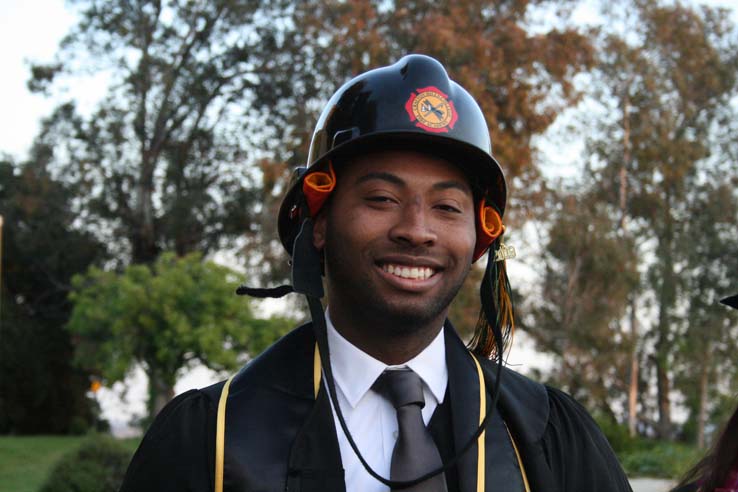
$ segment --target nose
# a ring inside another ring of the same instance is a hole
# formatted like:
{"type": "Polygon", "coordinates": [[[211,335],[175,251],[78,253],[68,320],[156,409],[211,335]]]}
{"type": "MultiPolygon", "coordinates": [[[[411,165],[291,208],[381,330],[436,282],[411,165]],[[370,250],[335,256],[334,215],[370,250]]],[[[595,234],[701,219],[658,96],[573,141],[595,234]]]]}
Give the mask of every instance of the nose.
{"type": "Polygon", "coordinates": [[[428,213],[420,203],[411,203],[403,207],[399,215],[397,220],[389,232],[391,239],[396,242],[415,247],[420,246],[430,246],[434,244],[437,239],[437,234],[428,213]]]}

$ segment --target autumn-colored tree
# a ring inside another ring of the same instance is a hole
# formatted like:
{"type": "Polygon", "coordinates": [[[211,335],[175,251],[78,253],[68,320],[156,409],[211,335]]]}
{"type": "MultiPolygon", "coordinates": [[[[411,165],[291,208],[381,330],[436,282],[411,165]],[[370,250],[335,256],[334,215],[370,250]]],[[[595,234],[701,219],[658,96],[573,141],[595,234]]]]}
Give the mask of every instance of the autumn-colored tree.
{"type": "MultiPolygon", "coordinates": [[[[299,58],[312,60],[318,98],[323,98],[341,83],[357,73],[394,62],[407,53],[424,53],[438,58],[447,68],[451,76],[474,95],[486,116],[491,133],[495,154],[503,166],[511,189],[508,222],[521,222],[540,204],[542,183],[532,144],[532,138],[544,132],[564,109],[576,103],[580,96],[573,83],[574,76],[593,65],[593,51],[588,36],[566,22],[565,8],[558,10],[558,18],[533,32],[535,13],[555,8],[561,2],[506,0],[487,2],[477,0],[353,1],[307,1],[299,3],[294,16],[300,21],[306,41],[299,58]]],[[[303,142],[303,157],[308,146],[303,142]]]]}
{"type": "MultiPolygon", "coordinates": [[[[541,213],[546,185],[542,180],[532,141],[535,136],[543,133],[564,109],[575,104],[580,96],[573,83],[575,75],[589,69],[594,61],[589,36],[567,22],[566,3],[547,1],[509,1],[483,2],[478,0],[408,1],[335,1],[310,0],[296,3],[292,17],[297,27],[292,45],[302,47],[291,54],[292,69],[276,87],[289,88],[294,104],[276,106],[271,114],[289,130],[282,142],[283,148],[273,153],[280,165],[264,163],[271,175],[271,195],[266,189],[262,197],[265,214],[261,228],[267,256],[275,236],[273,223],[283,188],[284,174],[291,166],[305,164],[310,139],[318,113],[332,92],[351,77],[370,69],[392,63],[409,53],[423,53],[438,58],[449,71],[449,75],[470,91],[482,107],[490,129],[495,155],[502,164],[509,186],[509,202],[504,221],[512,228],[541,213]],[[559,14],[553,22],[535,25],[535,15],[543,11],[559,14]]],[[[478,316],[478,279],[483,273],[475,270],[452,308],[452,317],[461,333],[470,333],[478,316]]],[[[271,256],[273,264],[283,261],[283,257],[271,256]]]]}

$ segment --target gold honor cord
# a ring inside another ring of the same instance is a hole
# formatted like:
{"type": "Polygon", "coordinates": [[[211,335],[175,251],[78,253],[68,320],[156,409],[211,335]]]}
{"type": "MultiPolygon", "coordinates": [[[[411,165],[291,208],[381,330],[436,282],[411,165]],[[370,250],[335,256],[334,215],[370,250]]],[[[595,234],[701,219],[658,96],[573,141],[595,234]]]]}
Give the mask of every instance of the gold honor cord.
{"type": "MultiPolygon", "coordinates": [[[[230,384],[234,376],[231,376],[226,382],[222,390],[218,406],[216,434],[215,465],[215,477],[214,492],[222,492],[223,486],[224,452],[226,405],[230,384]]],[[[484,430],[478,438],[477,443],[478,454],[477,463],[477,492],[483,492],[485,488],[485,450],[484,441],[486,432],[484,430]]],[[[481,367],[476,357],[470,354],[475,364],[479,378],[480,398],[479,423],[483,422],[486,416],[486,386],[481,367]]],[[[314,352],[314,368],[313,373],[314,397],[317,398],[322,380],[322,368],[319,349],[316,341],[314,352]]],[[[519,464],[526,492],[530,492],[528,481],[520,455],[514,440],[508,429],[511,441],[519,464]]]]}
{"type": "MultiPolygon", "coordinates": [[[[484,442],[486,431],[483,431],[478,438],[477,446],[478,450],[477,469],[477,492],[484,492],[485,488],[485,447],[484,442]]],[[[479,399],[480,403],[479,418],[479,425],[481,426],[486,416],[486,386],[481,367],[476,357],[470,353],[471,356],[474,362],[478,373],[480,394],[479,399]]]]}
{"type": "Polygon", "coordinates": [[[317,399],[321,383],[322,375],[322,368],[319,349],[317,342],[316,341],[314,351],[314,370],[313,374],[314,384],[314,398],[317,399]]]}
{"type": "Polygon", "coordinates": [[[223,492],[224,450],[225,428],[226,405],[229,392],[229,387],[234,375],[229,378],[224,385],[219,399],[218,408],[216,428],[215,470],[214,482],[214,492],[223,492]]]}

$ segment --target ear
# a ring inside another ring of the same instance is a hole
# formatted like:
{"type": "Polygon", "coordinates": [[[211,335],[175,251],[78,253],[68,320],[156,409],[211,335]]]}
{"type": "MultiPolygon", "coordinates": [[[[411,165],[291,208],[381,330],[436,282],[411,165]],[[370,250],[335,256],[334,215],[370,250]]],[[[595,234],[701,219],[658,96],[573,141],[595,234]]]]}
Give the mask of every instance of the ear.
{"type": "Polygon", "coordinates": [[[314,219],[313,232],[313,244],[317,250],[322,251],[325,245],[326,239],[326,233],[327,221],[326,214],[322,209],[314,219]]]}

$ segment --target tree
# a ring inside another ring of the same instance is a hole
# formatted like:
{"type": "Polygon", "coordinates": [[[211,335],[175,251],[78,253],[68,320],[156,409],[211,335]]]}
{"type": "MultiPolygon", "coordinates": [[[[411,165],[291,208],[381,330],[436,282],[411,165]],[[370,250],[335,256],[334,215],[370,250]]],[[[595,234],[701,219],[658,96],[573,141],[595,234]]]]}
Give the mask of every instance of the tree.
{"type": "MultiPolygon", "coordinates": [[[[532,144],[533,137],[544,132],[564,109],[576,103],[581,95],[573,83],[575,75],[590,68],[594,61],[592,47],[587,36],[566,23],[565,8],[557,11],[558,17],[539,30],[533,31],[535,13],[561,4],[556,2],[508,0],[485,2],[477,0],[372,1],[305,1],[297,6],[296,18],[301,19],[302,31],[305,40],[297,58],[322,77],[300,74],[308,83],[314,81],[316,89],[310,92],[322,99],[344,80],[360,72],[395,61],[407,53],[425,53],[441,60],[451,76],[474,95],[485,114],[492,136],[495,154],[503,165],[511,190],[508,223],[518,216],[520,224],[540,203],[542,183],[532,144]]],[[[308,144],[304,140],[299,147],[302,151],[297,162],[304,162],[308,144]]],[[[296,128],[305,128],[305,124],[292,119],[296,128]]],[[[314,100],[307,100],[305,106],[315,107],[314,100]]]]}
{"type": "Polygon", "coordinates": [[[738,364],[734,355],[738,349],[738,318],[733,311],[717,303],[719,299],[734,292],[736,283],[735,274],[738,270],[738,257],[735,253],[738,234],[738,219],[735,212],[738,208],[738,196],[735,191],[738,177],[734,172],[719,173],[690,191],[692,212],[687,219],[683,237],[678,239],[687,251],[684,267],[680,272],[684,284],[685,298],[688,305],[686,318],[678,339],[675,360],[677,383],[686,395],[691,420],[695,425],[696,432],[695,439],[699,447],[705,447],[705,428],[708,423],[711,409],[710,401],[718,400],[721,392],[720,388],[734,388],[738,377],[738,364]]]}
{"type": "Polygon", "coordinates": [[[629,340],[621,335],[620,320],[628,307],[628,295],[638,281],[633,243],[618,233],[612,210],[586,192],[580,196],[573,194],[564,196],[548,231],[548,239],[545,249],[545,272],[543,279],[541,304],[531,308],[532,321],[524,324],[525,328],[543,349],[554,354],[559,363],[550,376],[556,384],[566,389],[576,398],[616,420],[612,402],[618,401],[627,386],[628,352],[629,340]]]}
{"type": "Polygon", "coordinates": [[[72,103],[62,104],[47,122],[37,140],[53,148],[56,174],[79,185],[78,208],[90,228],[112,243],[114,238],[126,241],[116,253],[134,263],[152,263],[160,251],[171,250],[183,255],[194,250],[208,252],[253,229],[259,176],[249,165],[254,159],[245,150],[269,136],[269,129],[262,127],[260,109],[272,104],[272,97],[255,98],[254,87],[268,82],[270,72],[285,69],[273,53],[290,40],[272,20],[278,20],[282,2],[241,2],[222,0],[211,2],[162,2],[158,0],[97,2],[76,0],[81,20],[62,42],[54,63],[34,65],[29,86],[37,91],[51,91],[60,85],[59,77],[91,72],[110,76],[110,90],[90,116],[80,115],[72,103]]]}
{"type": "Polygon", "coordinates": [[[120,274],[93,268],[84,276],[76,276],[73,281],[75,291],[71,294],[74,310],[67,326],[76,339],[75,361],[82,367],[101,376],[108,383],[123,380],[137,362],[142,364],[149,378],[149,417],[153,417],[173,395],[173,388],[179,373],[191,363],[197,361],[214,370],[232,370],[244,361],[238,359],[243,350],[254,356],[291,327],[292,321],[279,318],[257,319],[253,316],[247,300],[235,296],[237,274],[227,268],[202,259],[200,254],[194,253],[178,259],[174,253],[164,253],[151,265],[131,265],[120,274]]]}
{"type": "Polygon", "coordinates": [[[625,185],[628,191],[622,213],[631,218],[628,234],[637,237],[652,239],[655,245],[646,280],[657,305],[658,316],[652,330],[658,397],[658,434],[667,439],[672,433],[670,404],[671,368],[681,287],[677,268],[686,253],[678,241],[689,209],[687,189],[697,173],[698,164],[709,157],[713,148],[712,136],[735,89],[738,54],[735,30],[723,11],[704,8],[698,11],[679,4],[664,6],[653,0],[635,1],[631,12],[635,12],[623,36],[611,32],[603,38],[602,61],[596,79],[607,87],[601,101],[607,112],[596,141],[592,143],[593,169],[602,185],[601,196],[610,203],[621,203],[621,191],[625,185]],[[623,145],[625,134],[628,144],[623,145]]]}
{"type": "Polygon", "coordinates": [[[0,433],[58,433],[81,432],[90,427],[94,418],[92,404],[86,395],[90,382],[87,374],[71,365],[72,347],[69,335],[63,328],[72,309],[67,297],[71,287],[71,276],[106,258],[103,245],[89,234],[79,231],[75,226],[76,216],[71,212],[73,192],[65,185],[53,179],[47,169],[48,149],[36,146],[28,162],[17,164],[8,161],[0,163],[0,209],[4,218],[2,266],[2,318],[0,322],[0,433]]]}

